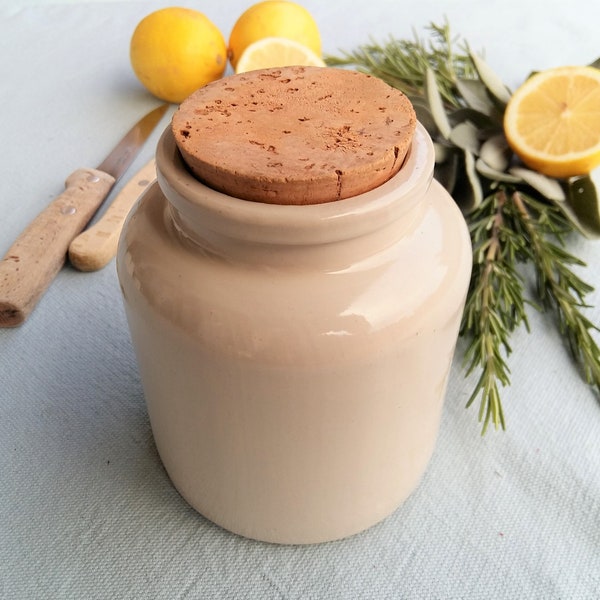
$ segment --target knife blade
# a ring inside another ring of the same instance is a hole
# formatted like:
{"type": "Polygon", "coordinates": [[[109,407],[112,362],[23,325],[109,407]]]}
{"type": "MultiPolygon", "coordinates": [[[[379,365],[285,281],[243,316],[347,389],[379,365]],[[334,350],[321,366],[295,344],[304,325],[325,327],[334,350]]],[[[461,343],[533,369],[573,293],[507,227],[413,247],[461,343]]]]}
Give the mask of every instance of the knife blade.
{"type": "Polygon", "coordinates": [[[148,163],[141,168],[123,187],[97,222],[77,236],[71,243],[68,250],[69,261],[76,269],[88,272],[103,268],[116,255],[119,237],[125,220],[135,202],[145,190],[156,178],[156,169],[155,160],[151,159],[148,163]]]}
{"type": "Polygon", "coordinates": [[[125,135],[97,168],[81,168],[68,175],[65,184],[65,191],[55,198],[26,228],[18,237],[0,262],[0,327],[14,327],[23,323],[64,264],[70,243],[83,229],[108,195],[116,182],[128,168],[146,140],[161,120],[169,105],[165,104],[153,110],[139,120],[125,135]]]}

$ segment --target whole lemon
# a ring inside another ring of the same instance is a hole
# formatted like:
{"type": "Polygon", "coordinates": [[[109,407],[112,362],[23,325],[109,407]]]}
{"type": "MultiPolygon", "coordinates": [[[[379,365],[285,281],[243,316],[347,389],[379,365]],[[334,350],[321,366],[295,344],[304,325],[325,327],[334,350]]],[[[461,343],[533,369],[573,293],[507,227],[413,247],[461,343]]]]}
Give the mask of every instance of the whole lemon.
{"type": "Polygon", "coordinates": [[[225,41],[219,29],[203,14],[192,9],[176,7],[168,7],[151,13],[141,20],[134,31],[130,44],[130,61],[135,74],[144,86],[153,94],[163,100],[174,103],[179,103],[200,87],[221,77],[227,65],[227,50],[225,41]]]}
{"type": "Polygon", "coordinates": [[[307,9],[293,2],[285,0],[266,0],[254,4],[241,15],[235,23],[230,34],[228,51],[231,64],[235,68],[239,59],[246,47],[259,40],[268,37],[288,38],[310,48],[316,55],[321,56],[321,39],[318,27],[314,19],[307,9]]]}

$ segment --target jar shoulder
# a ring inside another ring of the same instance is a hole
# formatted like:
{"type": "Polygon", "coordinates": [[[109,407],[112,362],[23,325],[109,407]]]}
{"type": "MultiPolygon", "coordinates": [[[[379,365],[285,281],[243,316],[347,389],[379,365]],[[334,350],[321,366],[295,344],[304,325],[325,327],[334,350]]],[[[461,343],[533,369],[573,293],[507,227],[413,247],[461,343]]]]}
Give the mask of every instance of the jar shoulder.
{"type": "Polygon", "coordinates": [[[182,327],[195,329],[210,326],[208,315],[212,315],[213,324],[234,318],[251,319],[259,328],[278,320],[284,323],[294,319],[315,330],[331,329],[333,320],[337,320],[341,330],[349,332],[371,330],[402,321],[411,322],[416,327],[421,315],[434,315],[456,310],[464,300],[471,270],[471,248],[466,224],[456,205],[441,186],[434,180],[427,194],[422,211],[403,235],[383,249],[373,254],[366,253],[360,260],[341,261],[334,267],[314,261],[304,264],[291,253],[286,261],[264,265],[250,261],[233,262],[217,252],[212,252],[181,237],[169,217],[168,204],[157,185],[149,189],[128,220],[119,246],[118,269],[126,301],[141,301],[166,320],[177,320],[182,327]]]}

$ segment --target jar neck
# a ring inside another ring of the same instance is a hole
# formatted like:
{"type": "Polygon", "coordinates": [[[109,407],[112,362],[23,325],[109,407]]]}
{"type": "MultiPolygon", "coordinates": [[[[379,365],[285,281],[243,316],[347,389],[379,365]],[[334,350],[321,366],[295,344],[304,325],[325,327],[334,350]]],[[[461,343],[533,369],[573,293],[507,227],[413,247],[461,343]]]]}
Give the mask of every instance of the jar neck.
{"type": "Polygon", "coordinates": [[[341,249],[348,260],[354,255],[363,256],[368,247],[372,254],[390,245],[411,228],[423,210],[423,201],[433,177],[434,153],[432,142],[424,128],[418,123],[410,150],[400,171],[388,181],[373,190],[347,199],[312,205],[282,205],[266,204],[234,198],[208,187],[194,177],[185,166],[169,127],[163,134],[158,144],[156,158],[158,183],[169,204],[169,210],[175,231],[189,243],[206,251],[238,260],[259,260],[263,263],[271,264],[282,261],[289,263],[290,255],[297,255],[299,261],[309,260],[314,254],[322,262],[327,253],[339,254],[341,249]]]}

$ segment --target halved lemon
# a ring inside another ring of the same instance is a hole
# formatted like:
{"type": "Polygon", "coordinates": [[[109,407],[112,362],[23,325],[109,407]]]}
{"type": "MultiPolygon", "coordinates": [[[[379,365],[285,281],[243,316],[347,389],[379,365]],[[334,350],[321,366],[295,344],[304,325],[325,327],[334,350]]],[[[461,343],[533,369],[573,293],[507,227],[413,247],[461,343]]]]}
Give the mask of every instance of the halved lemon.
{"type": "Polygon", "coordinates": [[[326,66],[323,60],[311,49],[296,41],[280,37],[265,37],[251,44],[244,50],[237,63],[235,72],[240,73],[265,68],[291,66],[326,66]]]}
{"type": "Polygon", "coordinates": [[[263,0],[253,4],[239,16],[231,31],[228,46],[228,53],[231,64],[236,70],[238,61],[244,51],[250,44],[267,37],[282,37],[296,41],[308,47],[314,52],[320,56],[321,52],[321,37],[317,23],[309,11],[298,3],[286,0],[263,0]]]}
{"type": "Polygon", "coordinates": [[[517,89],[507,104],[504,117],[504,130],[509,145],[527,166],[541,173],[552,177],[561,178],[587,174],[600,165],[600,70],[592,67],[582,66],[568,66],[546,70],[533,75],[517,89]]]}

